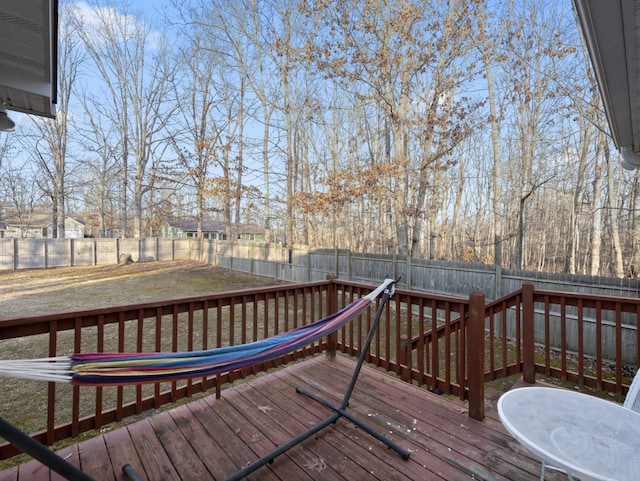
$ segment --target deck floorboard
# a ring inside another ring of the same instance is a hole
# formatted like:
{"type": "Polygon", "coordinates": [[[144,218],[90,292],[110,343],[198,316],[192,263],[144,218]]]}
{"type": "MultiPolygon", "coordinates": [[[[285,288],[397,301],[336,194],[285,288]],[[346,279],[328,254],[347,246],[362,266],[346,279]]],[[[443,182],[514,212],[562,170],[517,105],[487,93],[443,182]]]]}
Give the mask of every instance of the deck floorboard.
{"type": "MultiPolygon", "coordinates": [[[[300,387],[316,393],[333,404],[340,405],[355,365],[353,360],[338,356],[332,361],[319,356],[245,381],[223,391],[222,398],[205,397],[118,428],[97,437],[63,449],[60,453],[99,481],[119,481],[127,479],[122,475],[122,466],[129,463],[145,479],[152,481],[198,481],[223,480],[331,415],[331,410],[296,392],[295,388],[300,387]]],[[[488,406],[484,421],[470,419],[463,403],[445,398],[400,381],[381,371],[366,366],[361,372],[347,412],[412,453],[407,461],[344,417],[251,474],[248,480],[273,481],[349,480],[376,481],[450,480],[533,481],[539,479],[541,465],[507,434],[498,419],[494,407],[488,406]]],[[[0,473],[0,481],[60,481],[59,476],[33,460],[0,473]]],[[[559,473],[548,471],[547,481],[566,479],[559,473]]]]}

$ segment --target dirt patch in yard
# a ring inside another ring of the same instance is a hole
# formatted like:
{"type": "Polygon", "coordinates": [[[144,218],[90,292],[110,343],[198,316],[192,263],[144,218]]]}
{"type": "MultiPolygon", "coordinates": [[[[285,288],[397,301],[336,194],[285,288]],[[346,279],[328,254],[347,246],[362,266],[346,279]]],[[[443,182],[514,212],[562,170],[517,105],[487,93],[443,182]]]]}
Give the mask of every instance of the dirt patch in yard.
{"type": "Polygon", "coordinates": [[[176,298],[278,284],[283,283],[272,279],[254,276],[191,261],[165,261],[112,265],[14,271],[0,271],[0,318],[69,311],[176,298]]]}

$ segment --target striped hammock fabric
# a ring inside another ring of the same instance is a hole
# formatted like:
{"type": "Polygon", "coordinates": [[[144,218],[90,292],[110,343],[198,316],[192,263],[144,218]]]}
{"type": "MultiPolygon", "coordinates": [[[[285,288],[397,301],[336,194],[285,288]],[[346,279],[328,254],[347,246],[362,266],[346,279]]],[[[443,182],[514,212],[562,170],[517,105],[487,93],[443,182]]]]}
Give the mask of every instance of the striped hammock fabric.
{"type": "Polygon", "coordinates": [[[356,300],[337,312],[312,323],[263,340],[250,343],[207,350],[170,353],[87,353],[61,357],[27,360],[12,360],[0,361],[0,376],[5,376],[59,382],[70,382],[77,385],[93,385],[98,386],[136,384],[175,380],[212,375],[269,360],[293,351],[313,342],[333,332],[360,313],[375,300],[378,295],[395,281],[387,278],[382,284],[368,295],[356,300]]]}

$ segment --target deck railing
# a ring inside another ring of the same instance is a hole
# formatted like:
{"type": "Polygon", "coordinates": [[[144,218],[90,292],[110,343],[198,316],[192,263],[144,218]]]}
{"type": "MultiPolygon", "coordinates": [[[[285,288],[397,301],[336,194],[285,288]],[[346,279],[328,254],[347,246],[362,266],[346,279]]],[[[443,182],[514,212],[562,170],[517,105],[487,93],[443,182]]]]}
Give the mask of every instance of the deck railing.
{"type": "MultiPolygon", "coordinates": [[[[335,302],[328,294],[332,288],[331,282],[270,287],[170,300],[81,311],[66,312],[34,317],[0,319],[0,357],[4,359],[38,358],[61,356],[84,352],[109,352],[190,351],[252,342],[295,328],[326,316],[335,302]]],[[[222,386],[235,380],[326,349],[326,339],[322,339],[291,354],[246,368],[210,377],[136,386],[108,387],[73,386],[69,384],[9,379],[0,379],[0,415],[14,422],[44,444],[50,444],[123,419],[214,388],[219,396],[222,386]]],[[[11,445],[0,445],[0,460],[18,453],[11,445]]]]}
{"type": "MultiPolygon", "coordinates": [[[[639,362],[637,320],[640,313],[640,300],[539,291],[526,282],[521,289],[486,305],[483,293],[475,292],[467,299],[398,289],[386,307],[366,361],[429,390],[469,400],[469,415],[480,420],[484,415],[484,382],[522,372],[524,379],[532,383],[537,373],[623,395],[639,362]],[[564,334],[578,329],[577,345],[551,346],[548,341],[552,328],[564,334]]],[[[0,357],[14,359],[66,355],[77,352],[110,351],[132,352],[206,349],[255,341],[315,321],[371,291],[371,285],[335,280],[262,288],[179,299],[23,318],[0,319],[0,357]]],[[[34,381],[0,380],[0,414],[47,444],[92,430],[205,391],[219,393],[230,382],[325,350],[330,356],[337,351],[352,356],[359,356],[376,309],[369,308],[336,333],[302,349],[272,361],[210,377],[167,383],[119,387],[84,387],[34,381]],[[19,404],[20,412],[6,410],[19,404]]],[[[6,443],[0,446],[0,460],[17,454],[17,450],[6,443]]]]}

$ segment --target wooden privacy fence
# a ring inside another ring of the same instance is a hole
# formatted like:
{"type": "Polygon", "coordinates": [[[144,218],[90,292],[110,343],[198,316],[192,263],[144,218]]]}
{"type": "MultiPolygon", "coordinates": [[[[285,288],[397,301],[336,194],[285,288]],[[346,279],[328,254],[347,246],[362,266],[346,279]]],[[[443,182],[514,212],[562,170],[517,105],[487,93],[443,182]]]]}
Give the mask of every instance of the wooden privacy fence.
{"type": "Polygon", "coordinates": [[[328,273],[342,279],[360,282],[376,282],[386,276],[401,277],[400,286],[407,289],[467,297],[474,290],[481,290],[488,299],[495,299],[520,288],[523,281],[535,282],[538,288],[570,292],[637,297],[640,290],[640,279],[524,271],[515,270],[500,266],[433,259],[412,258],[408,256],[359,253],[343,249],[312,249],[304,245],[284,246],[278,243],[260,243],[245,241],[225,241],[197,238],[155,238],[125,239],[103,238],[69,239],[0,238],[0,269],[44,268],[69,266],[117,264],[121,254],[128,254],[135,261],[192,260],[257,275],[295,282],[323,281],[328,273]]]}
{"type": "MultiPolygon", "coordinates": [[[[575,292],[576,296],[602,295],[607,296],[638,297],[640,279],[631,279],[518,271],[487,265],[390,255],[354,253],[343,249],[314,249],[301,245],[286,247],[276,243],[258,243],[246,241],[224,241],[196,238],[143,238],[139,239],[0,239],[0,269],[36,268],[81,265],[117,264],[121,254],[129,254],[134,261],[193,260],[250,274],[298,283],[322,281],[329,275],[350,281],[375,283],[387,276],[401,277],[399,286],[409,290],[468,298],[473,291],[482,291],[489,300],[502,298],[502,292],[513,292],[519,289],[523,282],[535,282],[537,288],[552,291],[575,292]]],[[[564,313],[559,303],[546,310],[539,303],[536,308],[536,324],[544,323],[544,315],[549,318],[548,343],[551,349],[562,349],[563,343],[569,351],[577,351],[580,342],[575,322],[578,306],[566,305],[564,313]],[[557,327],[563,325],[563,318],[567,321],[568,331],[563,335],[557,327]]],[[[622,313],[621,341],[625,346],[634,341],[637,331],[636,317],[629,313],[622,313]]],[[[616,321],[614,311],[603,311],[600,321],[603,325],[603,335],[610,336],[616,321]]],[[[581,322],[593,333],[597,330],[595,308],[586,308],[581,322]]],[[[582,348],[586,355],[594,357],[598,355],[594,336],[587,336],[582,348]]],[[[616,359],[615,344],[603,342],[601,356],[606,359],[616,359]]],[[[622,362],[632,364],[636,358],[624,350],[622,362]]]]}

